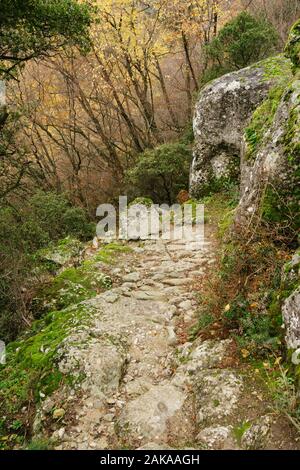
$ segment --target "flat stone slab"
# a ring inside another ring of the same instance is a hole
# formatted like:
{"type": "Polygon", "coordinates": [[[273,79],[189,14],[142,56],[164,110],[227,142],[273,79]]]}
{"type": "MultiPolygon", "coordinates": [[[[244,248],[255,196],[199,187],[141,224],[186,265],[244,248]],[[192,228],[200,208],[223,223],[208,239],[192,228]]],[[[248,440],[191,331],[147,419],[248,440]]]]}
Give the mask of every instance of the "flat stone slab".
{"type": "Polygon", "coordinates": [[[183,419],[183,408],[186,398],[185,393],[170,384],[153,386],[148,392],[134,400],[129,402],[123,411],[120,418],[119,423],[121,433],[127,436],[134,440],[139,438],[148,442],[150,441],[167,442],[170,427],[172,421],[177,421],[181,422],[183,419]]]}
{"type": "Polygon", "coordinates": [[[234,411],[238,403],[243,387],[242,379],[235,373],[227,369],[222,370],[216,369],[208,369],[210,370],[201,371],[196,376],[195,383],[197,420],[199,424],[208,421],[213,424],[231,415],[234,411]]]}
{"type": "Polygon", "coordinates": [[[233,436],[233,431],[232,426],[218,426],[214,427],[208,427],[204,429],[198,434],[196,438],[197,442],[204,444],[208,449],[219,450],[236,450],[238,447],[236,442],[233,436]]]}

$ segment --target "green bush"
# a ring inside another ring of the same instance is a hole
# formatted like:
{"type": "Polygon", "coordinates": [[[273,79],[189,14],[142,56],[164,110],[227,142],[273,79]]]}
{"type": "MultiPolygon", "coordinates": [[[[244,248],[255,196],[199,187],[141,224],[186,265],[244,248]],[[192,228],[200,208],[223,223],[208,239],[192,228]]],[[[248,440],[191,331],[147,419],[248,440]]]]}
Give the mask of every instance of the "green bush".
{"type": "Polygon", "coordinates": [[[0,338],[6,341],[12,339],[27,322],[30,317],[31,300],[38,283],[37,278],[34,285],[28,285],[27,278],[32,277],[40,260],[35,255],[38,250],[69,235],[85,240],[92,238],[94,233],[94,226],[88,221],[85,211],[78,207],[72,207],[64,195],[48,192],[39,191],[22,207],[17,209],[7,206],[0,207],[0,338]]]}
{"type": "Polygon", "coordinates": [[[135,205],[143,205],[149,208],[153,205],[153,202],[151,198],[141,197],[139,197],[135,199],[129,204],[129,207],[135,205]]]}
{"type": "Polygon", "coordinates": [[[278,46],[278,34],[272,25],[263,19],[256,19],[247,12],[243,12],[236,17],[222,28],[216,38],[211,41],[205,48],[207,58],[210,66],[204,75],[202,81],[205,83],[226,73],[231,71],[240,69],[269,56],[277,50],[278,46]]]}
{"type": "Polygon", "coordinates": [[[40,228],[46,233],[49,240],[57,240],[68,235],[72,235],[82,239],[88,239],[92,237],[94,233],[94,229],[93,225],[89,223],[86,213],[82,208],[76,207],[72,207],[66,197],[62,195],[50,192],[45,192],[39,191],[29,200],[29,207],[23,213],[27,219],[26,225],[29,235],[31,227],[34,231],[35,226],[38,234],[40,228]]]}
{"type": "Polygon", "coordinates": [[[293,64],[293,71],[296,72],[300,67],[300,18],[294,25],[291,30],[290,33],[289,37],[285,50],[286,56],[290,58],[293,64]]]}
{"type": "Polygon", "coordinates": [[[156,203],[167,203],[171,204],[176,201],[176,197],[180,190],[187,189],[188,185],[190,163],[192,154],[189,146],[183,143],[171,143],[162,145],[152,150],[147,150],[138,157],[134,167],[128,171],[126,177],[129,190],[129,194],[133,197],[145,197],[150,198],[156,203]]]}

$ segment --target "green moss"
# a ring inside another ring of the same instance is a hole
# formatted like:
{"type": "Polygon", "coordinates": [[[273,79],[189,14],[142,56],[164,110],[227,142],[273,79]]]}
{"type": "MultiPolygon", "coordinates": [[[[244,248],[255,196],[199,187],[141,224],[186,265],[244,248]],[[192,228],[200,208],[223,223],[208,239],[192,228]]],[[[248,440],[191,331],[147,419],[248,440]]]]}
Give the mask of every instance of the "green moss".
{"type": "Polygon", "coordinates": [[[101,292],[112,287],[112,279],[107,275],[100,271],[99,263],[112,264],[116,261],[117,254],[126,252],[131,249],[125,246],[116,243],[112,243],[104,246],[89,260],[84,261],[79,267],[71,267],[64,270],[58,275],[47,285],[42,287],[38,292],[33,302],[33,308],[37,317],[50,310],[58,310],[66,308],[73,304],[77,304],[90,298],[94,297],[101,292]]]}
{"type": "Polygon", "coordinates": [[[241,442],[244,435],[251,427],[251,423],[247,421],[243,421],[245,422],[242,422],[237,426],[233,428],[233,433],[239,445],[241,445],[241,442]]]}
{"type": "MultiPolygon", "coordinates": [[[[291,273],[293,271],[296,273],[298,270],[300,273],[300,261],[297,263],[295,263],[291,261],[284,266],[284,271],[285,275],[287,275],[291,273]]],[[[295,256],[299,256],[300,258],[300,249],[299,249],[295,252],[295,256]]]]}
{"type": "Polygon", "coordinates": [[[262,65],[264,70],[264,80],[268,80],[276,78],[276,84],[284,83],[292,77],[291,68],[291,61],[282,54],[278,54],[280,55],[270,57],[260,62],[255,66],[262,65]]]}
{"type": "Polygon", "coordinates": [[[145,197],[137,197],[139,198],[135,198],[129,205],[129,207],[133,206],[134,205],[144,205],[149,208],[154,204],[151,198],[145,197]]]}
{"type": "Polygon", "coordinates": [[[45,439],[34,439],[28,444],[27,445],[25,450],[32,451],[51,450],[53,447],[53,443],[45,439]]]}
{"type": "Polygon", "coordinates": [[[254,112],[249,126],[245,130],[245,139],[247,144],[246,159],[250,160],[253,159],[261,144],[266,133],[270,128],[273,122],[278,107],[286,89],[292,77],[290,60],[281,54],[274,57],[271,57],[255,65],[256,67],[260,65],[263,66],[264,72],[264,81],[275,80],[275,85],[270,90],[266,99],[254,112]]]}
{"type": "Polygon", "coordinates": [[[56,300],[56,304],[59,308],[53,309],[44,315],[41,319],[34,322],[29,330],[15,342],[8,344],[6,354],[7,364],[0,367],[0,448],[10,448],[17,444],[21,446],[25,428],[28,436],[28,426],[27,419],[23,418],[22,407],[30,407],[31,411],[43,397],[50,395],[63,384],[72,385],[83,378],[81,372],[73,376],[63,374],[58,368],[61,345],[74,329],[89,326],[94,309],[78,303],[97,294],[98,290],[102,290],[111,287],[111,279],[99,270],[99,263],[113,264],[120,253],[127,252],[129,248],[117,243],[111,243],[102,247],[93,258],[84,262],[78,267],[67,268],[57,276],[53,280],[41,293],[42,297],[45,302],[49,300],[50,304],[43,309],[47,312],[50,307],[51,301],[56,300]],[[20,420],[20,426],[16,429],[16,421],[20,420]]]}
{"type": "Polygon", "coordinates": [[[245,130],[245,138],[247,145],[246,155],[246,159],[249,160],[253,159],[261,144],[266,133],[270,128],[272,124],[277,110],[285,90],[285,86],[280,85],[275,87],[271,89],[266,100],[256,109],[252,116],[251,121],[249,125],[245,130]]]}
{"type": "Polygon", "coordinates": [[[61,373],[56,366],[59,356],[59,349],[65,339],[76,326],[89,325],[91,314],[91,307],[88,309],[81,305],[60,311],[51,312],[43,319],[35,322],[27,333],[17,341],[8,345],[7,350],[7,365],[0,367],[0,419],[5,417],[5,422],[0,431],[0,437],[10,432],[11,424],[20,413],[23,407],[33,406],[40,401],[42,397],[52,394],[62,383],[69,383],[75,379],[61,373]]]}
{"type": "Polygon", "coordinates": [[[131,251],[131,248],[125,245],[120,244],[116,243],[110,243],[101,248],[93,258],[92,262],[102,262],[106,264],[113,264],[115,263],[117,259],[117,255],[121,253],[127,253],[131,251]]]}
{"type": "Polygon", "coordinates": [[[300,20],[298,20],[291,29],[288,41],[286,46],[285,51],[286,56],[290,58],[293,64],[293,71],[296,72],[300,67],[300,20]]]}
{"type": "Polygon", "coordinates": [[[44,267],[48,268],[50,272],[54,270],[59,266],[63,265],[78,257],[84,246],[80,241],[71,237],[67,237],[55,243],[52,243],[45,248],[38,250],[32,257],[34,261],[41,263],[44,267]]]}
{"type": "Polygon", "coordinates": [[[235,215],[235,209],[229,208],[231,209],[227,209],[225,213],[221,219],[218,225],[218,234],[219,238],[223,239],[232,225],[235,215]]]}
{"type": "Polygon", "coordinates": [[[270,185],[267,188],[262,201],[262,216],[265,221],[269,223],[275,224],[285,232],[292,235],[297,238],[300,226],[300,209],[299,205],[300,197],[300,106],[300,80],[294,80],[288,88],[287,96],[293,94],[293,106],[290,111],[289,118],[286,125],[285,132],[282,142],[284,146],[284,153],[286,160],[286,164],[285,175],[280,184],[275,187],[270,185]]]}

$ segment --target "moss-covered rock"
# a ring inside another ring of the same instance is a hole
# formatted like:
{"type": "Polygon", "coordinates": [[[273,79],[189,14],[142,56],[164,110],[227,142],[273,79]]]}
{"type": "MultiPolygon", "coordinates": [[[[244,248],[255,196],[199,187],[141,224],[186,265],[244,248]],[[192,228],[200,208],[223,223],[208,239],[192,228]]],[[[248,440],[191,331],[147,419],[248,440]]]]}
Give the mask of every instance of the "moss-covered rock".
{"type": "Polygon", "coordinates": [[[15,342],[8,345],[6,353],[7,357],[6,365],[0,365],[0,449],[12,446],[22,442],[25,428],[28,428],[28,415],[21,410],[33,410],[36,404],[64,384],[74,384],[81,377],[62,374],[58,367],[58,363],[60,356],[60,348],[66,338],[74,328],[88,326],[91,316],[91,309],[81,305],[69,308],[65,310],[51,312],[41,320],[35,322],[30,330],[15,342]],[[20,424],[17,430],[14,424],[17,418],[20,424]]]}
{"type": "Polygon", "coordinates": [[[287,44],[285,50],[286,55],[290,58],[293,64],[293,70],[296,72],[300,67],[300,20],[298,20],[294,25],[291,30],[287,44]]]}
{"type": "Polygon", "coordinates": [[[262,142],[265,134],[270,128],[284,92],[285,88],[282,84],[271,89],[266,100],[256,109],[252,116],[249,126],[245,130],[245,144],[246,142],[245,157],[247,160],[252,159],[262,142]]]}
{"type": "Polygon", "coordinates": [[[236,225],[242,230],[245,225],[249,227],[250,220],[258,226],[261,222],[274,229],[288,240],[296,240],[300,224],[300,209],[299,205],[300,197],[300,83],[298,76],[286,75],[285,80],[281,79],[279,86],[272,88],[267,99],[263,103],[254,113],[250,125],[246,128],[244,152],[242,158],[241,197],[236,216],[236,225]]]}
{"type": "Polygon", "coordinates": [[[152,199],[147,197],[137,197],[139,198],[135,198],[129,205],[129,207],[133,206],[134,205],[143,205],[149,208],[154,204],[152,199]]]}
{"type": "MultiPolygon", "coordinates": [[[[198,198],[225,188],[230,184],[239,180],[240,172],[240,159],[243,147],[243,137],[244,131],[253,113],[257,108],[268,96],[270,89],[279,86],[282,94],[282,82],[291,77],[290,61],[283,56],[279,55],[262,61],[245,69],[225,75],[209,84],[202,89],[196,108],[194,123],[195,144],[193,165],[191,170],[190,185],[191,196],[198,198]]],[[[259,118],[253,125],[254,129],[249,130],[248,135],[253,144],[260,139],[261,135],[256,135],[258,128],[261,133],[261,120],[265,121],[264,128],[269,124],[278,103],[279,91],[274,98],[277,104],[272,103],[264,107],[263,119],[259,118]]]]}
{"type": "MultiPolygon", "coordinates": [[[[16,341],[7,345],[6,352],[6,365],[0,365],[0,448],[9,448],[23,444],[25,434],[29,432],[32,423],[28,419],[28,409],[32,419],[35,406],[42,402],[56,390],[67,389],[76,387],[84,378],[83,364],[79,365],[75,360],[73,368],[62,367],[63,362],[72,348],[82,349],[92,337],[90,333],[96,307],[91,302],[82,302],[111,287],[112,279],[104,272],[104,268],[116,262],[120,254],[129,250],[127,246],[115,243],[111,243],[103,246],[89,259],[83,262],[77,267],[66,268],[62,271],[45,287],[41,290],[39,301],[36,306],[39,310],[40,314],[44,313],[41,319],[34,322],[31,327],[16,341]]],[[[62,247],[73,245],[68,239],[62,247]]]]}
{"type": "MultiPolygon", "coordinates": [[[[296,79],[290,84],[285,93],[285,101],[289,103],[288,110],[288,117],[284,122],[284,133],[280,143],[282,150],[282,158],[280,171],[267,187],[262,202],[262,217],[269,223],[276,224],[280,230],[280,226],[289,233],[294,233],[296,238],[300,227],[300,147],[300,81],[296,79]]],[[[281,106],[285,106],[284,102],[281,106]]]]}
{"type": "MultiPolygon", "coordinates": [[[[63,309],[71,305],[79,303],[90,298],[94,297],[101,292],[112,287],[112,280],[109,275],[105,272],[105,266],[114,263],[117,255],[122,252],[126,252],[128,247],[115,243],[110,243],[101,248],[89,259],[84,261],[79,265],[66,268],[46,284],[40,288],[33,302],[33,309],[36,316],[40,316],[46,312],[63,309]]],[[[65,245],[63,243],[63,254],[65,245]]],[[[71,253],[68,249],[66,253],[71,253]]],[[[65,246],[69,246],[68,242],[65,246]]]]}
{"type": "Polygon", "coordinates": [[[80,260],[80,255],[83,250],[84,246],[80,241],[71,237],[67,237],[61,240],[57,243],[54,243],[45,248],[38,251],[36,255],[37,258],[50,267],[52,264],[54,268],[65,266],[74,262],[78,263],[80,260]]]}

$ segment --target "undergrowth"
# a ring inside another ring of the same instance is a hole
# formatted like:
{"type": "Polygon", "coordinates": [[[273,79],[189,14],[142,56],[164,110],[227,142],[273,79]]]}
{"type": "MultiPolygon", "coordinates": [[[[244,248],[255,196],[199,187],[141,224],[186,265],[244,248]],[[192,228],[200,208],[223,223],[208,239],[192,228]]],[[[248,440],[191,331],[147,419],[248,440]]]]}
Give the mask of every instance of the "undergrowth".
{"type": "Polygon", "coordinates": [[[214,272],[207,276],[199,287],[198,321],[190,331],[190,340],[200,335],[203,339],[218,338],[232,338],[236,344],[240,363],[256,362],[264,372],[264,380],[270,391],[276,411],[285,414],[292,423],[297,427],[300,411],[299,404],[296,399],[297,377],[289,359],[285,345],[282,312],[282,305],[299,284],[299,279],[290,280],[289,272],[291,255],[295,252],[295,245],[276,237],[276,233],[262,226],[254,233],[244,234],[243,238],[235,238],[232,226],[235,210],[236,199],[230,193],[213,195],[207,206],[209,216],[218,225],[219,244],[217,256],[218,264],[214,272]],[[266,368],[269,375],[266,377],[266,368]]]}
{"type": "MultiPolygon", "coordinates": [[[[97,294],[97,289],[110,288],[112,280],[98,271],[100,264],[113,264],[121,253],[130,250],[125,246],[115,243],[111,243],[101,248],[91,259],[84,262],[79,267],[67,268],[54,278],[46,290],[46,294],[60,300],[57,304],[61,309],[51,309],[38,320],[14,342],[7,345],[6,352],[6,365],[0,365],[0,448],[5,449],[22,446],[30,438],[32,423],[35,413],[36,405],[64,384],[73,386],[82,379],[82,375],[63,374],[58,367],[64,341],[74,329],[88,327],[94,312],[91,307],[87,307],[79,302],[97,294]],[[83,295],[72,295],[73,291],[69,285],[80,286],[84,289],[83,295]],[[67,291],[70,295],[65,295],[67,291]]],[[[44,447],[43,443],[33,443],[32,448],[44,447]]]]}

